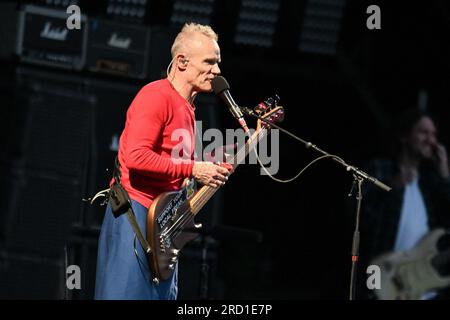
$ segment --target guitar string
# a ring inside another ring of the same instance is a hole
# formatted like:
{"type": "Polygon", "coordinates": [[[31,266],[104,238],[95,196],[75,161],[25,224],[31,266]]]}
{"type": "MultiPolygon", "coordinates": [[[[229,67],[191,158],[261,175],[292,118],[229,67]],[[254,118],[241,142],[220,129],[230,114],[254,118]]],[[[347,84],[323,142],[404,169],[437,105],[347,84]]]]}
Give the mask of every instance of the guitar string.
{"type": "Polygon", "coordinates": [[[190,205],[191,204],[194,210],[188,208],[181,213],[180,218],[163,234],[172,237],[177,237],[181,231],[183,230],[179,228],[193,221],[195,214],[192,214],[192,211],[196,211],[197,207],[202,207],[210,198],[216,191],[216,190],[210,187],[206,186],[206,190],[203,192],[204,188],[200,189],[195,197],[199,200],[194,199],[190,201],[190,205]]]}
{"type": "MultiPolygon", "coordinates": [[[[185,221],[183,221],[195,216],[196,215],[190,215],[188,214],[193,212],[190,206],[187,205],[190,203],[184,203],[183,206],[185,209],[180,215],[180,216],[176,222],[174,222],[170,228],[164,232],[164,235],[172,235],[172,229],[176,228],[181,224],[185,224],[185,221]]],[[[198,197],[204,197],[206,192],[212,193],[211,196],[215,192],[211,187],[205,186],[206,187],[200,189],[195,196],[198,197]]],[[[190,202],[193,206],[197,206],[199,202],[199,201],[195,202],[191,200],[191,202],[190,202]]],[[[211,195],[207,194],[208,198],[211,195]]]]}
{"type": "MultiPolygon", "coordinates": [[[[189,222],[190,223],[194,219],[195,215],[191,214],[192,210],[188,209],[181,213],[180,218],[163,234],[175,238],[182,232],[179,227],[185,225],[189,222]]],[[[193,206],[200,206],[200,208],[209,201],[210,197],[217,191],[209,186],[208,189],[200,195],[197,193],[199,200],[195,201],[195,199],[191,202],[193,206]]],[[[256,140],[261,140],[264,136],[265,131],[261,130],[253,137],[249,144],[251,144],[256,140]]],[[[246,151],[244,146],[233,158],[233,163],[246,151]]],[[[199,193],[204,189],[202,188],[199,193]]]]}
{"type": "MultiPolygon", "coordinates": [[[[190,208],[186,208],[180,215],[180,216],[177,221],[173,223],[171,227],[169,229],[162,233],[162,236],[168,236],[173,238],[177,237],[179,233],[183,232],[182,227],[188,223],[192,222],[195,216],[190,208]]],[[[211,193],[210,190],[207,190],[200,195],[198,195],[203,197],[207,192],[211,193]]],[[[210,197],[209,193],[207,196],[210,197]]],[[[202,191],[200,189],[199,193],[202,191]]]]}
{"type": "MultiPolygon", "coordinates": [[[[191,215],[187,215],[187,214],[192,212],[191,208],[188,205],[189,203],[184,202],[180,208],[181,209],[186,208],[181,213],[177,221],[176,221],[166,230],[160,235],[164,236],[169,235],[170,237],[173,233],[175,228],[179,227],[180,224],[185,224],[185,220],[189,219],[191,215]]],[[[200,189],[195,196],[198,197],[204,197],[203,193],[205,193],[208,191],[214,191],[212,190],[207,190],[213,188],[206,186],[205,187],[200,189]]],[[[190,203],[195,207],[198,203],[191,200],[190,203]]]]}
{"type": "MultiPolygon", "coordinates": [[[[172,238],[175,238],[183,231],[181,227],[193,221],[195,214],[191,214],[192,210],[189,208],[182,212],[179,219],[167,230],[163,234],[163,236],[168,236],[172,238]]],[[[208,186],[206,191],[199,195],[199,193],[202,193],[203,187],[197,194],[198,200],[193,199],[191,202],[192,206],[197,207],[195,206],[203,207],[217,190],[208,186]]],[[[265,135],[266,130],[260,130],[253,138],[248,144],[252,144],[255,140],[261,140],[265,135]]],[[[237,163],[236,161],[243,153],[245,154],[246,149],[244,146],[233,158],[233,163],[237,163]]],[[[238,166],[236,165],[233,169],[234,169],[238,166]]]]}
{"type": "MultiPolygon", "coordinates": [[[[196,215],[189,214],[193,211],[188,209],[181,213],[180,218],[162,235],[167,235],[175,238],[183,231],[178,228],[193,220],[196,215]]],[[[210,187],[206,187],[209,188],[204,192],[204,194],[198,195],[203,189],[203,188],[197,193],[199,200],[195,201],[195,199],[190,203],[194,206],[199,206],[201,207],[208,202],[210,198],[217,190],[210,187]]],[[[255,140],[261,140],[265,133],[261,130],[253,137],[253,141],[250,141],[250,145],[255,140]]],[[[246,151],[243,147],[233,158],[233,163],[235,163],[238,158],[246,151]]]]}

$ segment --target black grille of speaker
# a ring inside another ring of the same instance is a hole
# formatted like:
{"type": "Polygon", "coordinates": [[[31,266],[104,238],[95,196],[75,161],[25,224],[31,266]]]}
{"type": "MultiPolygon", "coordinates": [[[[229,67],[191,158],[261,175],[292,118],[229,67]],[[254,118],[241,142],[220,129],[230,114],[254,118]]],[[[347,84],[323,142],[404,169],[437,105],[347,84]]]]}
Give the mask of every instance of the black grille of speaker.
{"type": "Polygon", "coordinates": [[[13,255],[0,252],[0,299],[64,299],[65,274],[63,264],[58,261],[41,259],[43,258],[15,254],[13,255]]]}

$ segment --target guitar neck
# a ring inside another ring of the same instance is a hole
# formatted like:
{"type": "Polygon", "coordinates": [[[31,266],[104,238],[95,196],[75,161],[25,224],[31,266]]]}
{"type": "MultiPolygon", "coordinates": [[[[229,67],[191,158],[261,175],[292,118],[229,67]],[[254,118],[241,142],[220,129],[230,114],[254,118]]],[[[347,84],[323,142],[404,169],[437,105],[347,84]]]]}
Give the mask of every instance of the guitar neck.
{"type": "MultiPolygon", "coordinates": [[[[252,134],[243,147],[241,147],[234,157],[228,162],[233,165],[233,171],[243,162],[251,150],[256,147],[259,142],[267,133],[267,129],[258,129],[252,134]]],[[[207,186],[203,186],[190,200],[190,205],[191,211],[195,216],[203,207],[215,193],[219,189],[207,186]]]]}

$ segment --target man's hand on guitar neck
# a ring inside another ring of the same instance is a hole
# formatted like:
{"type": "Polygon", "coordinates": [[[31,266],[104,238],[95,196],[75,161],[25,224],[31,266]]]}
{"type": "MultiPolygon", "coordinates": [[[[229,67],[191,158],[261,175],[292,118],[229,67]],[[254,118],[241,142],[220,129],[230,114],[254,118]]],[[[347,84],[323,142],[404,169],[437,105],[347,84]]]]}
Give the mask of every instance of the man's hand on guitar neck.
{"type": "Polygon", "coordinates": [[[215,164],[212,162],[203,162],[195,161],[192,171],[192,175],[196,181],[204,185],[212,187],[217,188],[223,185],[227,181],[231,171],[224,166],[215,164]]]}

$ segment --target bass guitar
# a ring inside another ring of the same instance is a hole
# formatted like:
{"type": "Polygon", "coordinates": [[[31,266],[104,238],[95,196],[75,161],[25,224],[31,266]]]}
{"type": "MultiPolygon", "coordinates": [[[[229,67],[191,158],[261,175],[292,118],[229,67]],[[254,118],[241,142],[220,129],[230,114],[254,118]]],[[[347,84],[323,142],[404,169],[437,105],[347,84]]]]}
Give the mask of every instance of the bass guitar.
{"type": "MultiPolygon", "coordinates": [[[[207,186],[203,186],[196,190],[194,178],[185,180],[180,190],[160,194],[152,203],[148,211],[147,220],[147,239],[152,251],[148,254],[149,264],[152,272],[153,282],[157,284],[161,280],[166,280],[173,274],[181,249],[189,242],[195,239],[200,233],[196,230],[202,227],[193,219],[215,193],[218,189],[207,186]]],[[[225,161],[232,165],[234,172],[238,165],[243,162],[248,154],[269,131],[270,127],[264,121],[258,120],[255,132],[249,138],[245,144],[237,151],[235,156],[225,161]]],[[[254,110],[260,117],[273,123],[281,121],[284,117],[284,108],[277,105],[278,97],[259,104],[254,110]]]]}

